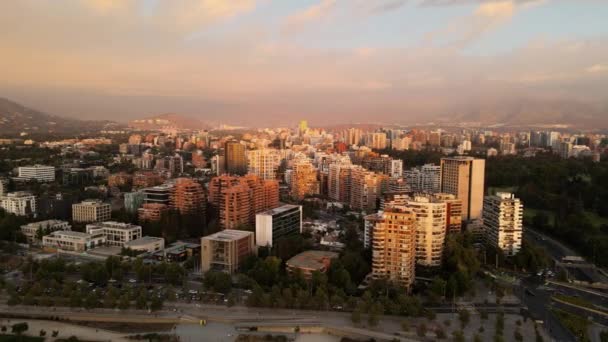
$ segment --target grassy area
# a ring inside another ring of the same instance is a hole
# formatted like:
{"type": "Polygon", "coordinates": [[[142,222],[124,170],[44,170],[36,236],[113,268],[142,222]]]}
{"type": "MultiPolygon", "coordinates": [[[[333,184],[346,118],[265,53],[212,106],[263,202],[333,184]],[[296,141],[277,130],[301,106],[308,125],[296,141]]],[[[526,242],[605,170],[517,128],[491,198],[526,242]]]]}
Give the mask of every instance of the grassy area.
{"type": "Polygon", "coordinates": [[[588,333],[588,327],[590,323],[586,318],[577,315],[558,309],[550,309],[556,316],[562,324],[565,327],[569,330],[574,334],[578,341],[586,342],[590,340],[588,333]]]}

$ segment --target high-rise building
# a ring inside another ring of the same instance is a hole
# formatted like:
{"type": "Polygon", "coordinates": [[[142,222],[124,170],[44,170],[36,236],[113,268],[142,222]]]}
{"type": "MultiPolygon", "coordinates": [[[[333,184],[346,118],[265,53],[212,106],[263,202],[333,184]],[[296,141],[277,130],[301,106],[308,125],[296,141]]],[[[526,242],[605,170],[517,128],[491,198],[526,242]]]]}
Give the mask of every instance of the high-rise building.
{"type": "Polygon", "coordinates": [[[421,192],[432,193],[439,192],[441,188],[441,166],[430,164],[425,164],[425,165],[404,171],[404,177],[412,192],[421,192]]]}
{"type": "Polygon", "coordinates": [[[328,180],[328,195],[330,199],[344,203],[350,203],[351,185],[351,173],[353,169],[358,167],[349,163],[334,163],[329,165],[328,180]]]}
{"type": "Polygon", "coordinates": [[[382,132],[374,132],[372,133],[368,133],[366,136],[366,146],[367,146],[373,149],[386,149],[387,147],[387,140],[386,133],[382,132]]]}
{"type": "Polygon", "coordinates": [[[285,237],[302,233],[302,206],[296,205],[283,205],[283,206],[269,210],[256,214],[256,246],[268,246],[272,247],[272,244],[285,237]]]}
{"type": "Polygon", "coordinates": [[[212,270],[225,272],[231,274],[238,270],[248,256],[257,254],[254,238],[254,232],[227,229],[211,235],[209,235],[201,238],[201,270],[205,272],[212,270]]]}
{"type": "Polygon", "coordinates": [[[261,149],[257,150],[247,151],[248,173],[253,174],[263,179],[273,180],[277,178],[277,172],[281,162],[281,157],[279,151],[274,149],[261,149]]]}
{"type": "Polygon", "coordinates": [[[248,175],[240,177],[224,175],[212,179],[209,185],[209,201],[213,206],[219,210],[219,216],[220,226],[224,229],[232,229],[241,226],[249,226],[253,227],[255,223],[255,214],[267,210],[275,208],[279,206],[279,188],[277,180],[263,180],[254,175],[248,175]]]}
{"type": "Polygon", "coordinates": [[[224,162],[225,164],[224,171],[229,174],[236,175],[245,175],[247,172],[247,162],[245,154],[245,146],[237,141],[229,141],[225,143],[224,150],[224,162]]]}
{"type": "Polygon", "coordinates": [[[345,135],[346,137],[345,142],[349,145],[360,145],[363,133],[362,133],[361,129],[354,128],[350,128],[346,131],[345,135]]]}
{"type": "Polygon", "coordinates": [[[55,168],[52,166],[40,165],[36,164],[38,165],[19,167],[18,170],[18,178],[28,180],[35,180],[39,182],[51,182],[55,181],[55,168]]]}
{"type": "Polygon", "coordinates": [[[170,196],[170,207],[178,212],[182,215],[194,215],[201,218],[204,223],[206,216],[206,202],[205,193],[202,185],[194,180],[189,178],[178,178],[175,183],[175,185],[172,189],[170,196]]]}
{"type": "Polygon", "coordinates": [[[481,218],[483,206],[484,183],[485,171],[485,160],[471,157],[454,157],[450,158],[441,158],[441,192],[452,194],[462,201],[462,209],[463,219],[468,221],[481,218]]]}
{"type": "Polygon", "coordinates": [[[523,205],[520,200],[510,193],[498,193],[493,196],[486,196],[484,201],[483,214],[483,221],[486,240],[488,244],[502,250],[505,255],[512,256],[518,253],[521,248],[523,228],[523,205]]]}
{"type": "Polygon", "coordinates": [[[378,200],[383,188],[386,188],[388,181],[388,175],[378,174],[359,167],[352,170],[351,177],[351,194],[350,205],[352,209],[367,211],[375,210],[377,206],[377,200],[378,200]]]}
{"type": "Polygon", "coordinates": [[[459,198],[458,200],[455,195],[442,193],[436,193],[431,196],[435,201],[439,201],[446,204],[446,233],[457,233],[461,232],[462,228],[462,202],[459,198]]]}
{"type": "Polygon", "coordinates": [[[72,218],[74,222],[97,222],[106,221],[111,218],[111,206],[109,203],[105,203],[100,200],[90,199],[77,204],[72,204],[72,218]]]}
{"type": "Polygon", "coordinates": [[[388,175],[392,178],[401,179],[403,176],[403,161],[399,159],[391,159],[389,166],[388,175]]]}
{"type": "Polygon", "coordinates": [[[372,242],[372,276],[376,279],[386,279],[402,286],[409,292],[414,281],[415,277],[416,251],[416,215],[410,208],[389,208],[381,214],[381,219],[377,220],[374,227],[372,242]]]}
{"type": "Polygon", "coordinates": [[[174,183],[164,183],[166,184],[158,185],[153,187],[147,188],[141,190],[144,195],[144,203],[155,203],[164,204],[168,206],[170,205],[170,200],[171,194],[175,185],[174,183]]]}
{"type": "Polygon", "coordinates": [[[141,172],[136,172],[133,177],[133,188],[136,189],[150,187],[162,184],[163,181],[161,176],[154,172],[148,171],[143,171],[141,172]]]}
{"type": "Polygon", "coordinates": [[[291,180],[291,195],[294,199],[301,200],[305,198],[305,196],[319,194],[319,182],[317,178],[317,171],[310,161],[306,160],[299,160],[294,162],[292,169],[291,180]]]}
{"type": "Polygon", "coordinates": [[[299,134],[302,135],[306,134],[308,130],[308,124],[307,120],[301,120],[299,123],[299,134]]]}
{"type": "Polygon", "coordinates": [[[417,196],[407,202],[407,208],[411,209],[416,215],[416,260],[419,265],[431,267],[436,267],[441,265],[442,256],[446,230],[446,217],[447,211],[445,203],[434,201],[428,197],[417,196]]]}

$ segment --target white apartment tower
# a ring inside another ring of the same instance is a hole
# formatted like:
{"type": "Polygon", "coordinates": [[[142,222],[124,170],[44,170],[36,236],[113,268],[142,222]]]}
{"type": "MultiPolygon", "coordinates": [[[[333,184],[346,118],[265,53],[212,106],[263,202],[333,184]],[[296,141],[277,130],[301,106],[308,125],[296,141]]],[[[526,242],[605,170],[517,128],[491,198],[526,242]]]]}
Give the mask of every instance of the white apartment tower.
{"type": "Polygon", "coordinates": [[[483,215],[484,228],[487,243],[503,251],[506,256],[513,256],[521,249],[523,226],[523,205],[520,200],[510,193],[504,193],[500,192],[493,196],[486,196],[484,200],[483,215]]]}

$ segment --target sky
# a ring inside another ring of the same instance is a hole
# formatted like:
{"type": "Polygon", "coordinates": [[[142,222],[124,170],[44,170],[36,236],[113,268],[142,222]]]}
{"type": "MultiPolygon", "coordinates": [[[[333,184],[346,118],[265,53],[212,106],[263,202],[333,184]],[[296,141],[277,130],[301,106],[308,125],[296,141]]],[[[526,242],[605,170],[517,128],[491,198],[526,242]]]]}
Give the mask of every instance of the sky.
{"type": "Polygon", "coordinates": [[[172,112],[234,125],[288,125],[306,118],[312,124],[378,122],[412,123],[472,113],[504,113],[506,108],[551,108],[564,104],[579,111],[593,108],[593,115],[608,115],[608,0],[195,0],[21,0],[0,2],[0,95],[43,111],[71,117],[125,121],[161,113],[172,112]]]}

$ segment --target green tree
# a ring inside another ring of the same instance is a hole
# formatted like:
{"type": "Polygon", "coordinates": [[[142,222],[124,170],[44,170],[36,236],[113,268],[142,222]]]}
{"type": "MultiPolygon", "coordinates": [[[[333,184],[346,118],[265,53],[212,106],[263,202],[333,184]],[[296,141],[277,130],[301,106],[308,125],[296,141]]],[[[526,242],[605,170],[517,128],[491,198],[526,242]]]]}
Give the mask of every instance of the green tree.
{"type": "Polygon", "coordinates": [[[139,309],[146,309],[147,307],[147,300],[146,296],[144,292],[141,292],[136,299],[136,308],[139,309]]]}
{"type": "Polygon", "coordinates": [[[459,316],[459,321],[460,319],[462,329],[464,329],[466,327],[470,320],[470,313],[466,310],[461,310],[458,312],[459,316]]]}
{"type": "Polygon", "coordinates": [[[125,310],[129,309],[131,304],[130,301],[128,294],[125,294],[120,297],[118,304],[119,309],[124,310],[125,310]]]}
{"type": "Polygon", "coordinates": [[[361,321],[361,312],[360,308],[356,307],[355,310],[352,311],[351,317],[351,321],[355,324],[359,324],[361,321]]]}
{"type": "Polygon", "coordinates": [[[425,323],[420,323],[417,327],[416,332],[419,337],[425,337],[427,333],[427,327],[425,323]]]}
{"type": "Polygon", "coordinates": [[[22,323],[18,323],[11,326],[11,329],[12,333],[19,335],[23,334],[25,332],[29,329],[29,327],[28,323],[24,322],[22,323]]]}

